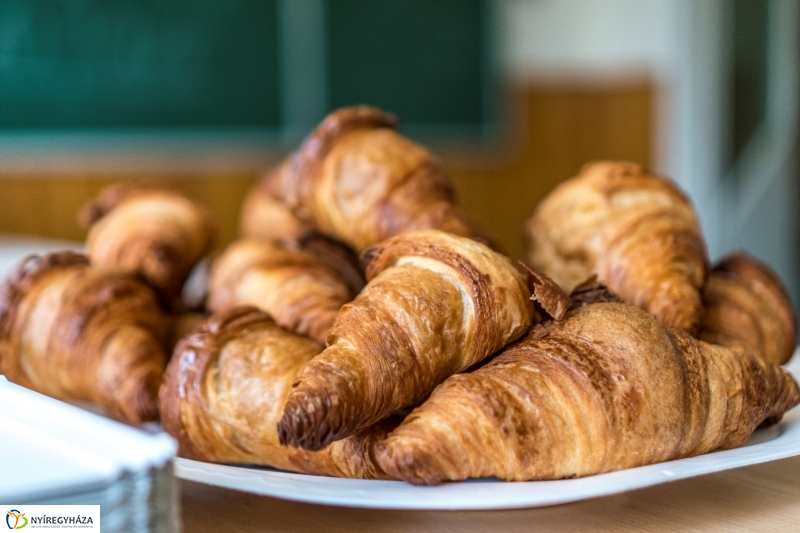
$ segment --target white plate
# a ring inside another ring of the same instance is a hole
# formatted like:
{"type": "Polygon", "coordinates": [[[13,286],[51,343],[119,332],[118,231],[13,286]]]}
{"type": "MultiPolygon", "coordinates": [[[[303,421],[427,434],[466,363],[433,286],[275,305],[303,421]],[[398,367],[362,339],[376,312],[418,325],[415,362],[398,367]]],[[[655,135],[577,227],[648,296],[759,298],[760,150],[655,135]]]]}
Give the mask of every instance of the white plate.
{"type": "MultiPolygon", "coordinates": [[[[436,487],[417,487],[398,481],[372,481],[332,478],[289,473],[268,469],[219,465],[183,459],[176,459],[176,475],[184,479],[232,489],[285,499],[311,503],[351,507],[414,510],[472,510],[503,509],[548,506],[614,494],[667,482],[800,455],[800,406],[789,412],[779,425],[757,431],[744,447],[678,460],[583,478],[551,481],[519,482],[504,482],[492,479],[484,479],[444,484],[436,487]]],[[[787,368],[797,377],[800,373],[800,357],[796,354],[787,368]]]]}

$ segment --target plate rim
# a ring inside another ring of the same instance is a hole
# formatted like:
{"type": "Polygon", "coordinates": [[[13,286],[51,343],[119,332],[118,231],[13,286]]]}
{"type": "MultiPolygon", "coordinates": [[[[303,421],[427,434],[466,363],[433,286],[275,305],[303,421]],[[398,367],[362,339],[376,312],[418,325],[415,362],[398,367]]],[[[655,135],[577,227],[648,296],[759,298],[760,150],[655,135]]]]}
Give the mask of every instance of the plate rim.
{"type": "MultiPolygon", "coordinates": [[[[552,506],[617,494],[670,482],[778,460],[800,455],[800,405],[786,413],[780,423],[772,427],[757,430],[745,446],[727,450],[720,450],[697,456],[573,479],[515,482],[482,479],[450,482],[437,486],[414,486],[401,481],[348,479],[294,473],[259,467],[221,465],[175,457],[175,476],[182,479],[296,502],[352,508],[423,511],[450,510],[455,511],[517,509],[552,506]],[[762,440],[771,433],[778,433],[772,439],[762,440]],[[319,490],[319,486],[328,486],[329,490],[319,490]],[[245,479],[245,485],[233,481],[245,479]],[[751,444],[752,439],[763,441],[751,444]]],[[[797,380],[800,375],[800,346],[783,368],[797,380]]]]}
{"type": "Polygon", "coordinates": [[[294,473],[259,467],[222,465],[180,458],[175,458],[175,474],[180,479],[297,502],[352,508],[396,510],[490,510],[544,507],[617,494],[679,480],[787,458],[800,455],[800,406],[787,413],[782,422],[773,427],[759,430],[753,436],[761,440],[767,431],[778,434],[767,441],[728,450],[717,451],[698,456],[574,479],[518,482],[506,482],[494,479],[483,479],[444,483],[438,486],[414,486],[401,481],[347,479],[294,473]]]}

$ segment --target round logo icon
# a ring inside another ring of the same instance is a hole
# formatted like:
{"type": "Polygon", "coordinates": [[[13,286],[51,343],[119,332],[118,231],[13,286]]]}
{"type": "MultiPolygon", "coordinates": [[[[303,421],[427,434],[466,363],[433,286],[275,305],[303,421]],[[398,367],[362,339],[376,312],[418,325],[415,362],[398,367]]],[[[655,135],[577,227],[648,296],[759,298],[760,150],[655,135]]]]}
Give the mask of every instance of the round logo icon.
{"type": "Polygon", "coordinates": [[[14,509],[7,511],[6,519],[6,523],[9,529],[15,530],[25,528],[28,524],[28,520],[24,513],[21,513],[19,510],[14,509]]]}

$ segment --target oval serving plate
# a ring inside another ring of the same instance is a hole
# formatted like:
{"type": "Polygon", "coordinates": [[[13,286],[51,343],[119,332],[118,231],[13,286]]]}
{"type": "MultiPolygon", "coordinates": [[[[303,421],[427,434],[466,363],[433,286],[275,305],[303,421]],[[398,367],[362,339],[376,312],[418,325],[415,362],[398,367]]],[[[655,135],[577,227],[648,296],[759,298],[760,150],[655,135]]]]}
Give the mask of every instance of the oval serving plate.
{"type": "MultiPolygon", "coordinates": [[[[504,482],[492,478],[449,483],[434,487],[416,487],[403,482],[344,479],[289,473],[266,468],[219,465],[178,458],[175,464],[176,475],[183,479],[278,498],[309,503],[350,507],[413,510],[489,510],[549,506],[620,493],[672,481],[800,455],[800,406],[787,413],[780,424],[756,432],[746,445],[740,448],[583,478],[550,481],[504,482]]],[[[800,357],[797,352],[787,367],[797,379],[800,374],[800,357]]]]}

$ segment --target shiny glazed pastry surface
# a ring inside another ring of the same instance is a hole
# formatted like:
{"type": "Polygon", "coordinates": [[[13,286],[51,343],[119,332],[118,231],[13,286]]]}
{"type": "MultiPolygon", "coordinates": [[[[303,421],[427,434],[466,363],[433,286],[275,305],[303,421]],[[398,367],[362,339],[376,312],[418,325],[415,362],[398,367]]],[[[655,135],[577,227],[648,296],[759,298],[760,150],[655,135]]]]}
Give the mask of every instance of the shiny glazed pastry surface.
{"type": "Polygon", "coordinates": [[[722,345],[741,343],[752,352],[761,355],[765,361],[782,365],[791,358],[797,344],[796,320],[794,311],[786,289],[776,274],[766,265],[745,253],[739,252],[723,259],[711,272],[703,293],[704,312],[700,338],[711,343],[722,345]]]}
{"type": "Polygon", "coordinates": [[[541,480],[584,476],[702,454],[713,450],[742,446],[760,423],[775,421],[800,401],[797,383],[782,369],[741,348],[720,347],[696,340],[678,329],[664,328],[649,314],[625,303],[601,303],[586,305],[569,312],[562,322],[551,321],[535,328],[522,342],[516,343],[476,372],[452,376],[376,448],[378,463],[390,475],[414,484],[437,484],[444,481],[493,476],[505,480],[541,480]]]}
{"type": "Polygon", "coordinates": [[[184,283],[195,264],[209,251],[213,238],[214,228],[210,213],[178,191],[156,185],[121,183],[105,189],[95,201],[85,207],[80,217],[89,230],[86,243],[86,250],[93,264],[140,274],[163,295],[169,299],[179,296],[184,283]]]}
{"type": "Polygon", "coordinates": [[[386,422],[317,452],[309,452],[279,445],[277,423],[292,382],[308,362],[320,352],[320,346],[312,341],[289,332],[280,327],[266,314],[252,307],[240,307],[214,315],[179,344],[168,367],[160,397],[163,428],[179,441],[179,452],[182,457],[211,462],[262,465],[309,474],[375,479],[387,477],[372,461],[371,452],[373,445],[394,426],[386,422]]]}
{"type": "Polygon", "coordinates": [[[316,450],[367,427],[406,407],[412,406],[423,400],[435,386],[454,373],[464,371],[526,332],[533,320],[533,305],[525,277],[505,257],[470,239],[433,230],[398,235],[368,250],[367,285],[354,301],[343,307],[330,332],[328,347],[308,364],[290,391],[280,426],[281,443],[316,450]]]}
{"type": "Polygon", "coordinates": [[[577,176],[561,184],[541,202],[526,227],[530,264],[552,278],[568,291],[593,274],[627,302],[653,313],[662,324],[696,333],[702,314],[701,290],[706,280],[707,270],[706,250],[697,217],[687,198],[669,181],[646,173],[640,166],[629,163],[601,162],[586,165],[577,176]]]}
{"type": "MultiPolygon", "coordinates": [[[[239,305],[253,305],[271,314],[279,324],[294,332],[311,337],[321,344],[325,344],[328,333],[341,307],[354,298],[361,283],[358,272],[353,269],[345,270],[346,265],[332,264],[315,254],[303,250],[299,245],[294,246],[276,241],[256,239],[242,239],[231,244],[214,262],[211,273],[207,306],[212,312],[220,311],[239,305]]],[[[331,255],[332,260],[342,259],[331,255]]]]}
{"type": "Polygon", "coordinates": [[[101,406],[118,419],[135,423],[158,419],[157,396],[167,357],[162,346],[165,336],[165,321],[153,290],[129,275],[91,266],[85,256],[69,252],[61,252],[42,257],[33,256],[25,260],[5,283],[0,293],[0,372],[12,381],[59,399],[89,401],[101,406]]]}
{"type": "Polygon", "coordinates": [[[360,250],[403,232],[426,229],[438,229],[460,235],[472,235],[464,215],[455,204],[453,189],[440,163],[429,151],[396,133],[396,118],[371,107],[359,106],[340,109],[327,117],[280,167],[264,177],[260,185],[264,192],[248,200],[255,203],[259,199],[275,199],[287,205],[298,219],[312,228],[333,236],[360,250]]]}

